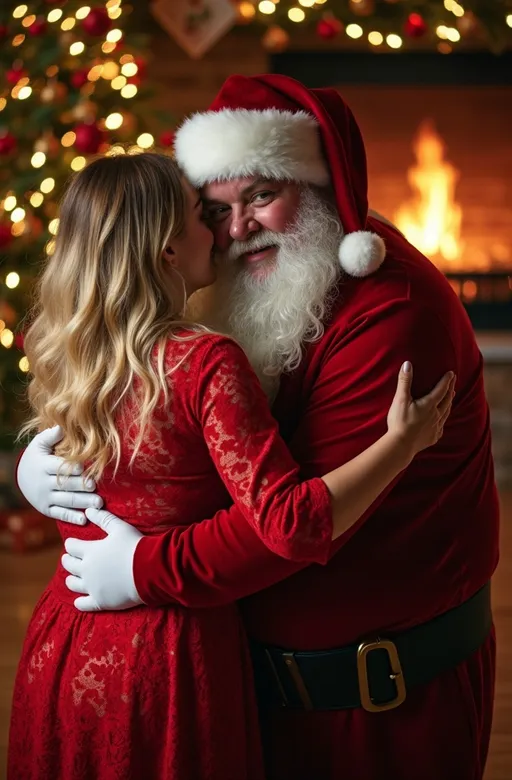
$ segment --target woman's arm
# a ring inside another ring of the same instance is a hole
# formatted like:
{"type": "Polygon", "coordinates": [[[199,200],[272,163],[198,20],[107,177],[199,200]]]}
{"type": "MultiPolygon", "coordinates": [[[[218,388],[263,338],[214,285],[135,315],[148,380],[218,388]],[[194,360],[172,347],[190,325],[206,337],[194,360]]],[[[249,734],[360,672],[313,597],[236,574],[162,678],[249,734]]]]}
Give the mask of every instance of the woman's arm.
{"type": "Polygon", "coordinates": [[[300,482],[299,469],[281,438],[260,385],[242,349],[229,339],[215,336],[207,345],[198,378],[196,401],[196,413],[212,458],[219,473],[238,508],[266,546],[278,555],[295,561],[326,562],[330,551],[330,543],[357,522],[380,494],[410,462],[417,452],[438,440],[440,427],[449,411],[451,396],[450,378],[446,376],[426,398],[414,404],[410,395],[411,373],[401,372],[398,390],[388,417],[388,432],[357,457],[322,477],[300,482]]]}

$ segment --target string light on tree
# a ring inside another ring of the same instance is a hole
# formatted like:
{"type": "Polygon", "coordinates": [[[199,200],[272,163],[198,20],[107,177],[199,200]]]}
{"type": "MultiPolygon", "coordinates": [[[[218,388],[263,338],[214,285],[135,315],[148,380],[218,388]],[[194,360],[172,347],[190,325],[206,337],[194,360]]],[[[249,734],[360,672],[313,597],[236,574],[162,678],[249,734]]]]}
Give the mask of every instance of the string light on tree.
{"type": "Polygon", "coordinates": [[[40,168],[44,165],[46,161],[46,157],[45,153],[40,151],[36,151],[31,158],[31,165],[35,168],[40,168]]]}
{"type": "Polygon", "coordinates": [[[368,40],[371,45],[376,46],[380,46],[384,41],[384,36],[378,31],[371,31],[368,35],[368,40]]]}
{"type": "Polygon", "coordinates": [[[55,179],[48,177],[41,182],[40,187],[41,193],[49,194],[54,188],[55,186],[55,179]]]}
{"type": "Polygon", "coordinates": [[[347,25],[345,32],[350,38],[357,39],[363,37],[363,29],[360,25],[352,23],[352,24],[347,25]]]}
{"type": "Polygon", "coordinates": [[[399,35],[395,34],[390,34],[386,36],[386,42],[389,47],[393,49],[400,49],[403,44],[403,40],[399,35]]]}
{"type": "Polygon", "coordinates": [[[7,273],[5,280],[5,285],[10,289],[15,289],[19,285],[20,281],[20,277],[18,273],[14,272],[7,273]]]}
{"type": "Polygon", "coordinates": [[[34,192],[30,197],[29,201],[31,205],[35,208],[36,208],[40,207],[43,203],[44,202],[44,198],[43,194],[39,192],[34,192]]]}
{"type": "Polygon", "coordinates": [[[151,148],[154,144],[154,137],[149,133],[142,133],[137,139],[137,145],[145,150],[151,148]]]}
{"type": "Polygon", "coordinates": [[[276,9],[275,3],[270,0],[261,0],[258,6],[258,9],[262,14],[269,15],[274,13],[276,9]]]}
{"type": "Polygon", "coordinates": [[[63,13],[62,9],[54,9],[48,13],[47,20],[50,23],[54,23],[58,21],[62,18],[63,14],[63,13]]]}
{"type": "Polygon", "coordinates": [[[305,12],[301,8],[295,7],[291,7],[288,12],[288,18],[293,22],[298,23],[303,22],[306,16],[305,12]]]}
{"type": "Polygon", "coordinates": [[[11,222],[16,223],[20,222],[25,219],[26,213],[24,209],[20,207],[16,207],[11,213],[11,222]]]}
{"type": "Polygon", "coordinates": [[[73,158],[70,165],[71,169],[76,172],[84,168],[87,162],[87,161],[85,157],[80,155],[73,158]]]}
{"type": "Polygon", "coordinates": [[[2,346],[8,349],[11,347],[14,341],[14,333],[10,329],[4,328],[0,334],[0,342],[2,346]]]}

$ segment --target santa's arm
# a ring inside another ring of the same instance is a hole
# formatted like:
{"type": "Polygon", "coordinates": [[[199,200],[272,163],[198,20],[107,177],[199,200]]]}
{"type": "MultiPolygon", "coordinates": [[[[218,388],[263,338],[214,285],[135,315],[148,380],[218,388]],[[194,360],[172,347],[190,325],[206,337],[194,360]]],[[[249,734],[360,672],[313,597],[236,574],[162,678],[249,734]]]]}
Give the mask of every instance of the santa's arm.
{"type": "MultiPolygon", "coordinates": [[[[411,360],[415,368],[414,397],[426,393],[446,371],[455,370],[452,343],[443,325],[425,309],[418,309],[405,300],[391,302],[357,320],[331,344],[330,356],[323,364],[295,436],[292,449],[302,467],[303,476],[317,476],[355,457],[385,432],[387,411],[395,389],[397,372],[403,360],[411,360]]],[[[142,538],[135,550],[134,575],[137,590],[144,603],[154,605],[177,602],[186,606],[203,607],[225,604],[263,589],[299,571],[304,566],[278,557],[265,548],[239,511],[232,509],[217,513],[213,518],[191,526],[176,528],[162,535],[142,538]]],[[[391,489],[391,485],[353,528],[331,545],[331,555],[345,544],[391,489]]]]}

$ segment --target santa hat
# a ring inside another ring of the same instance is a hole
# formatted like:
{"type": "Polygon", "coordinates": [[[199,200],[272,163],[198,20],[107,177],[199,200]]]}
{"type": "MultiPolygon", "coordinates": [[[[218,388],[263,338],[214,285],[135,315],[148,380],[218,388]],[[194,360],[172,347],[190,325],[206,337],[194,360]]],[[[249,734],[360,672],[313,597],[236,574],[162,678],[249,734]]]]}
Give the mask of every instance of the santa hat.
{"type": "Polygon", "coordinates": [[[233,76],[228,78],[208,111],[194,114],[178,129],[174,140],[176,159],[191,182],[198,188],[209,182],[258,175],[271,179],[306,182],[320,186],[331,184],[344,234],[339,250],[339,258],[342,268],[351,275],[362,277],[375,272],[383,262],[386,252],[382,238],[375,233],[365,230],[368,210],[366,160],[363,141],[353,113],[334,89],[309,89],[291,78],[270,74],[255,77],[233,76]]]}

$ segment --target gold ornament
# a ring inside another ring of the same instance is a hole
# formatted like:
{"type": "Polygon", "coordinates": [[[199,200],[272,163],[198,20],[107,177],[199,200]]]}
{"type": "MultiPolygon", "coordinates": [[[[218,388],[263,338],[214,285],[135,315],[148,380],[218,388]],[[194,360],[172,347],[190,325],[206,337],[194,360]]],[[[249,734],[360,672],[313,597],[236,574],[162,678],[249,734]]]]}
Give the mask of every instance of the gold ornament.
{"type": "Polygon", "coordinates": [[[349,0],[349,9],[354,15],[361,16],[368,16],[372,14],[375,10],[375,0],[349,0]]]}
{"type": "Polygon", "coordinates": [[[290,38],[289,34],[283,29],[276,25],[275,25],[268,28],[262,39],[262,44],[267,51],[278,52],[284,51],[288,47],[290,38]]]}

